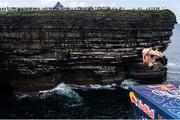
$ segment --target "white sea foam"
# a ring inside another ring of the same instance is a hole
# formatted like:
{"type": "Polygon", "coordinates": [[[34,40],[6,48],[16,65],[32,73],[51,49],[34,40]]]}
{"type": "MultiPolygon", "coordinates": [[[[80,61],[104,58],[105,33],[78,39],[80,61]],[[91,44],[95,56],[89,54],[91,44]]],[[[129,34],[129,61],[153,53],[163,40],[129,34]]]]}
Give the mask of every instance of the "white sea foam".
{"type": "Polygon", "coordinates": [[[124,80],[121,84],[121,87],[125,89],[127,89],[131,86],[137,84],[137,82],[131,79],[126,79],[128,80],[124,80]]]}
{"type": "Polygon", "coordinates": [[[109,90],[115,89],[113,88],[117,85],[116,84],[108,85],[103,85],[105,86],[96,84],[95,85],[91,85],[89,86],[93,89],[111,89],[109,90]]]}
{"type": "Polygon", "coordinates": [[[44,99],[45,98],[51,95],[53,94],[51,93],[54,93],[65,96],[71,99],[76,101],[78,103],[82,103],[82,99],[77,92],[73,91],[70,86],[67,85],[63,83],[61,83],[54,88],[50,90],[39,91],[40,95],[40,98],[44,99]]]}
{"type": "Polygon", "coordinates": [[[169,62],[167,65],[168,68],[175,68],[179,69],[180,68],[180,64],[176,63],[169,62]]]}
{"type": "Polygon", "coordinates": [[[167,70],[168,74],[180,74],[180,64],[176,63],[171,63],[171,62],[167,64],[168,72],[167,70]]]}
{"type": "Polygon", "coordinates": [[[180,71],[168,71],[169,74],[176,74],[180,75],[180,71]]]}
{"type": "Polygon", "coordinates": [[[172,63],[170,62],[166,65],[169,66],[176,66],[176,63],[172,63]]]}
{"type": "Polygon", "coordinates": [[[18,94],[17,96],[16,94],[17,100],[19,100],[32,96],[29,94],[18,94]]]}
{"type": "Polygon", "coordinates": [[[70,88],[77,89],[87,90],[91,89],[91,90],[95,89],[96,90],[101,89],[114,90],[116,89],[117,85],[118,84],[105,85],[95,84],[91,84],[89,85],[69,85],[72,87],[70,88]]]}

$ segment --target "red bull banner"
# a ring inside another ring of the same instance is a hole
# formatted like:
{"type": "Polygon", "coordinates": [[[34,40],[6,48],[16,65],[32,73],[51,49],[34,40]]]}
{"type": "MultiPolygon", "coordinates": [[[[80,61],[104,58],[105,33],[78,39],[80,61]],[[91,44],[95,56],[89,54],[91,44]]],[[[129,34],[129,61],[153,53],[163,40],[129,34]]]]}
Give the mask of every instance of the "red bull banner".
{"type": "Polygon", "coordinates": [[[129,93],[130,100],[133,106],[137,119],[180,119],[180,93],[179,84],[173,85],[174,84],[170,84],[162,85],[164,84],[160,84],[158,85],[149,85],[131,86],[129,89],[130,92],[129,93]]]}

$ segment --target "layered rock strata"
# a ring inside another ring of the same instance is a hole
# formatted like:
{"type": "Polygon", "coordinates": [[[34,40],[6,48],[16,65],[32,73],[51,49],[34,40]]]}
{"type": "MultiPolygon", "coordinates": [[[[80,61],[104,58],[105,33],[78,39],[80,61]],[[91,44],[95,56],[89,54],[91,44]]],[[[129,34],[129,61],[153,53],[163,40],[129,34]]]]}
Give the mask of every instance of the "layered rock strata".
{"type": "Polygon", "coordinates": [[[52,87],[60,82],[79,84],[105,84],[120,83],[125,79],[132,78],[146,81],[154,79],[159,80],[164,80],[166,75],[166,69],[163,65],[159,65],[154,69],[150,69],[146,66],[142,64],[142,49],[145,48],[154,46],[158,47],[161,51],[165,51],[169,43],[176,20],[175,14],[168,10],[147,11],[133,10],[92,10],[77,11],[69,10],[67,11],[64,10],[60,11],[46,11],[24,12],[11,12],[0,14],[0,70],[1,82],[6,81],[11,84],[17,89],[32,90],[46,89],[48,86],[52,87]]]}

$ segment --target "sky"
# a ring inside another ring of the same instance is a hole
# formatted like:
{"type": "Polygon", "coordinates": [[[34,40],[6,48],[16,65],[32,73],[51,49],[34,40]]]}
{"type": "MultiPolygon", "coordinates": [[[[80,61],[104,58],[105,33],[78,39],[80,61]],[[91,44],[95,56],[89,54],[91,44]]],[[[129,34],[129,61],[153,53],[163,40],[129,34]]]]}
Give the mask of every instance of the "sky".
{"type": "Polygon", "coordinates": [[[75,7],[82,6],[80,7],[93,6],[102,6],[119,7],[124,7],[128,9],[133,8],[144,7],[142,8],[151,7],[158,7],[163,8],[161,7],[167,8],[174,12],[177,18],[177,22],[180,23],[180,0],[0,0],[0,7],[51,7],[55,5],[58,1],[62,3],[64,7],[75,7]]]}

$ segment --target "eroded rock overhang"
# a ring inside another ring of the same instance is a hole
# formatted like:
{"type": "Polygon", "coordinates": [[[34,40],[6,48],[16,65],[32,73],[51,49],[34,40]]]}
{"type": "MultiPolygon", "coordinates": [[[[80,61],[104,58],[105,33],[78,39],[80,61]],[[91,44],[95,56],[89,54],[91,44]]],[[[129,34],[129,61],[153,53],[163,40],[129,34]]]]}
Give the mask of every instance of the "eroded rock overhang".
{"type": "Polygon", "coordinates": [[[161,64],[155,69],[150,69],[142,64],[142,48],[157,46],[161,51],[165,51],[170,42],[170,38],[172,34],[172,30],[176,22],[176,18],[174,13],[168,10],[88,10],[67,10],[69,11],[64,10],[60,11],[45,11],[23,12],[13,12],[1,13],[0,18],[0,63],[1,67],[0,71],[1,81],[9,81],[16,89],[33,90],[44,89],[48,86],[52,87],[61,82],[77,84],[105,84],[120,83],[125,79],[132,78],[146,81],[147,80],[153,80],[157,81],[164,80],[166,75],[166,68],[161,64]]]}

